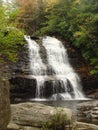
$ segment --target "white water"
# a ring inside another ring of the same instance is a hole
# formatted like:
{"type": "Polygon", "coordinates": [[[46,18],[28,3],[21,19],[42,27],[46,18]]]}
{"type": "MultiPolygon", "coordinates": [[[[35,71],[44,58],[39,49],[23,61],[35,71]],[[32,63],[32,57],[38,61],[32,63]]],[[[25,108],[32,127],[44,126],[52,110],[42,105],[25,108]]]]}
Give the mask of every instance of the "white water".
{"type": "MultiPolygon", "coordinates": [[[[74,71],[69,62],[68,58],[67,51],[64,47],[61,41],[60,41],[55,38],[47,36],[43,38],[43,44],[46,49],[48,60],[49,63],[53,68],[55,72],[57,79],[61,80],[60,81],[61,86],[65,88],[65,93],[61,94],[60,93],[61,98],[66,99],[70,99],[74,98],[75,99],[79,98],[83,98],[84,96],[81,91],[81,85],[80,80],[78,76],[74,71]],[[67,84],[68,82],[66,81],[69,81],[73,90],[72,94],[67,90],[71,88],[68,88],[68,84],[67,84]]],[[[54,100],[58,95],[53,96],[54,100]]],[[[54,84],[55,88],[56,86],[56,81],[54,84]]]]}
{"type": "Polygon", "coordinates": [[[29,53],[30,67],[30,68],[32,75],[34,75],[35,78],[37,82],[36,92],[35,96],[36,94],[36,97],[40,98],[42,93],[42,90],[44,86],[44,79],[42,75],[45,74],[46,74],[46,67],[43,63],[39,53],[40,49],[39,45],[33,40],[29,37],[31,36],[24,36],[24,37],[28,44],[29,53]]]}
{"type": "Polygon", "coordinates": [[[36,95],[35,99],[39,99],[43,97],[43,91],[45,87],[44,84],[46,79],[52,79],[52,77],[55,77],[55,81],[54,79],[52,83],[53,85],[53,94],[50,99],[51,101],[51,99],[55,100],[60,99],[71,99],[69,100],[76,99],[83,99],[84,97],[81,90],[81,83],[80,79],[76,73],[74,71],[69,62],[67,52],[63,45],[60,41],[55,38],[51,37],[48,36],[43,38],[42,43],[46,50],[47,55],[47,59],[50,66],[51,65],[52,68],[54,72],[52,75],[49,75],[45,72],[47,72],[47,68],[43,62],[40,56],[39,50],[40,52],[40,47],[37,42],[36,42],[29,37],[31,36],[24,36],[26,41],[28,42],[29,55],[30,63],[30,69],[32,73],[33,77],[35,77],[37,83],[36,90],[36,95]],[[64,92],[63,93],[58,91],[59,84],[64,90],[64,92]]]}

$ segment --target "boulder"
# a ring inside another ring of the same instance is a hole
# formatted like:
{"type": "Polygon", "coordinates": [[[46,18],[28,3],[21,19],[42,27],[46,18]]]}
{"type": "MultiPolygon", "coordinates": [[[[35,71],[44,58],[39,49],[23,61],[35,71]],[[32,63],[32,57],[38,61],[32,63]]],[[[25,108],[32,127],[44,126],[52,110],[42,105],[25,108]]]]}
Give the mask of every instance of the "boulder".
{"type": "MultiPolygon", "coordinates": [[[[74,119],[73,121],[73,115],[71,110],[66,108],[57,108],[49,106],[43,104],[37,103],[25,102],[27,103],[22,103],[11,105],[11,109],[12,113],[11,117],[11,121],[8,127],[8,130],[12,130],[16,129],[14,130],[19,130],[19,128],[23,128],[23,130],[27,128],[31,130],[32,127],[32,129],[33,130],[33,128],[39,129],[42,128],[45,123],[50,122],[51,122],[51,120],[58,124],[59,124],[59,120],[57,123],[57,119],[56,116],[57,118],[59,114],[60,123],[64,121],[65,121],[66,128],[67,127],[72,127],[73,129],[75,121],[74,119]],[[55,120],[52,120],[53,119],[55,120]]],[[[71,128],[70,130],[72,130],[71,128]]]]}
{"type": "Polygon", "coordinates": [[[9,93],[9,83],[7,79],[3,78],[3,77],[0,72],[0,130],[5,130],[10,120],[10,108],[9,93]]]}
{"type": "Polygon", "coordinates": [[[46,129],[49,130],[55,130],[51,127],[56,127],[57,124],[57,129],[60,130],[61,130],[59,126],[59,125],[63,125],[63,129],[62,130],[93,130],[98,130],[98,126],[93,124],[86,123],[80,122],[76,122],[75,118],[71,110],[67,108],[63,108],[57,107],[57,108],[42,104],[38,103],[26,102],[27,103],[23,103],[15,104],[11,105],[11,109],[12,113],[11,116],[11,120],[7,128],[7,130],[45,130],[45,125],[46,127],[51,126],[53,126],[46,129]],[[64,129],[64,125],[66,126],[65,129],[64,129]]]}

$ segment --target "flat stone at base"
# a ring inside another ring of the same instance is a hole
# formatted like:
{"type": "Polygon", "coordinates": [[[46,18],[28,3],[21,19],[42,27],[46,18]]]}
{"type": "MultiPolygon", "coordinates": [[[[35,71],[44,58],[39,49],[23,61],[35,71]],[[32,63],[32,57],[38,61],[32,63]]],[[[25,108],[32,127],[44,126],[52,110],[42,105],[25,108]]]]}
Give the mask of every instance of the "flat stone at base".
{"type": "Polygon", "coordinates": [[[42,127],[43,123],[47,122],[47,121],[52,118],[50,117],[57,113],[57,109],[61,114],[62,112],[62,116],[66,116],[66,120],[70,121],[71,123],[72,118],[73,114],[72,116],[72,111],[70,109],[64,108],[65,109],[60,108],[56,109],[55,107],[47,106],[39,103],[35,103],[25,102],[27,103],[22,103],[11,105],[11,109],[12,113],[11,120],[12,123],[24,126],[38,127],[42,127]]]}
{"type": "Polygon", "coordinates": [[[7,130],[41,130],[41,128],[33,127],[26,126],[22,126],[12,123],[10,123],[7,128],[7,130]]]}
{"type": "Polygon", "coordinates": [[[77,122],[77,126],[78,130],[98,130],[98,126],[93,124],[85,123],[81,122],[77,122]]]}
{"type": "Polygon", "coordinates": [[[20,129],[18,125],[11,123],[10,123],[7,128],[7,130],[19,130],[20,129]]]}

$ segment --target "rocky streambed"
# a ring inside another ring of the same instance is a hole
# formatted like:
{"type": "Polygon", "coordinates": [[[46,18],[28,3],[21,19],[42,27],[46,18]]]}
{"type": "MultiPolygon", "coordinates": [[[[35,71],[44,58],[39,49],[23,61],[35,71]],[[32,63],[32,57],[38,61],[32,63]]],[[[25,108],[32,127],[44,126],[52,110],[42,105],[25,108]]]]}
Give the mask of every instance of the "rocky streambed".
{"type": "Polygon", "coordinates": [[[91,123],[96,124],[98,125],[98,100],[93,100],[84,102],[78,104],[77,109],[77,120],[79,121],[91,123]]]}

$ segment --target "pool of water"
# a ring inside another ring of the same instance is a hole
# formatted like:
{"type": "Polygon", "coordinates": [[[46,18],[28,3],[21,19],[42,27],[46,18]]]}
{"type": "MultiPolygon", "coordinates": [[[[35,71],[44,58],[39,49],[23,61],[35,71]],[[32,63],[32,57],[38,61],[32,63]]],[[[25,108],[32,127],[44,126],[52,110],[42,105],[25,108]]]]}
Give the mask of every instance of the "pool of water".
{"type": "Polygon", "coordinates": [[[79,103],[86,102],[92,100],[88,98],[77,99],[73,99],[63,100],[52,100],[46,99],[42,98],[44,99],[35,98],[33,99],[29,99],[30,102],[34,102],[41,103],[43,104],[52,106],[56,107],[60,107],[72,109],[74,111],[78,110],[77,109],[78,102],[79,103]]]}

